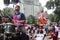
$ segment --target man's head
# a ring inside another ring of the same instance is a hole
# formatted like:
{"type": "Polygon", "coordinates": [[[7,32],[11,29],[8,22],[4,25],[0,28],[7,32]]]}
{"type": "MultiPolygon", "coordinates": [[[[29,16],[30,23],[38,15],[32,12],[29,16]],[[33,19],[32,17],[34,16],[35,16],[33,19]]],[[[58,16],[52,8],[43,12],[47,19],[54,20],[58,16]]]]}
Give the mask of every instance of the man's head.
{"type": "Polygon", "coordinates": [[[43,33],[43,29],[40,29],[40,33],[43,33]]]}
{"type": "Polygon", "coordinates": [[[16,5],[15,10],[17,12],[19,12],[20,8],[20,6],[18,5],[16,5]]]}

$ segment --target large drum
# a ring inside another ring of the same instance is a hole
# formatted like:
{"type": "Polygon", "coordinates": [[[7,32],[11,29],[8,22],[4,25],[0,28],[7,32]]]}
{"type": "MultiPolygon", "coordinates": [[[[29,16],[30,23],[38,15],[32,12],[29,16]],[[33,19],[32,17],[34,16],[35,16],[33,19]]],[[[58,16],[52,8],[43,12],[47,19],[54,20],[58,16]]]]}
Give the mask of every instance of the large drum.
{"type": "Polygon", "coordinates": [[[5,31],[3,24],[0,24],[0,33],[4,33],[4,29],[5,31]]]}
{"type": "Polygon", "coordinates": [[[15,31],[15,26],[11,23],[5,23],[5,33],[14,33],[15,31]]]}

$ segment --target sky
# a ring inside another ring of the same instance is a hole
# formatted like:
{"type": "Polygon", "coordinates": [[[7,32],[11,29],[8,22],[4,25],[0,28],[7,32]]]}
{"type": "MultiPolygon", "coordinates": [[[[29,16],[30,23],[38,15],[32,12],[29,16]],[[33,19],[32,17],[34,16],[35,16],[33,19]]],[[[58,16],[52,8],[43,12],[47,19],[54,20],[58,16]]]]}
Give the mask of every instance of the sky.
{"type": "MultiPolygon", "coordinates": [[[[47,11],[49,15],[51,13],[53,13],[51,12],[55,10],[53,9],[49,10],[45,7],[43,6],[45,6],[47,1],[50,1],[48,0],[39,0],[40,4],[41,2],[42,7],[44,7],[44,11],[47,11]]],[[[5,8],[6,7],[3,2],[3,0],[0,0],[0,8],[2,11],[4,7],[5,8]]],[[[12,7],[14,5],[12,4],[11,4],[7,7],[12,7]]]]}
{"type": "Polygon", "coordinates": [[[50,1],[48,0],[39,0],[39,1],[43,7],[45,6],[47,1],[50,1]]]}
{"type": "Polygon", "coordinates": [[[48,1],[50,0],[39,0],[42,6],[43,8],[44,6],[44,11],[47,11],[48,14],[50,14],[56,9],[52,9],[48,10],[45,6],[47,2],[48,1]]]}
{"type": "MultiPolygon", "coordinates": [[[[3,10],[3,8],[8,7],[6,6],[5,6],[3,1],[5,0],[0,0],[0,9],[3,10]]],[[[12,7],[13,5],[14,4],[9,4],[8,8],[9,7],[12,7]]]]}
{"type": "Polygon", "coordinates": [[[6,6],[3,4],[3,0],[0,0],[0,8],[1,10],[6,6]]]}

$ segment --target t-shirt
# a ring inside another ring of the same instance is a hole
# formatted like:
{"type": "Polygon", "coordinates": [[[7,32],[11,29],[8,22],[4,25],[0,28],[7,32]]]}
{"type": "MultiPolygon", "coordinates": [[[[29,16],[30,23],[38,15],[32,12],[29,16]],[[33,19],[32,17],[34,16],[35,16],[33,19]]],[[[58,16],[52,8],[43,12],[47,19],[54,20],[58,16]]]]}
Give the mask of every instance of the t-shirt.
{"type": "Polygon", "coordinates": [[[51,36],[53,39],[53,40],[57,40],[57,33],[53,32],[52,31],[51,36]]]}
{"type": "Polygon", "coordinates": [[[35,40],[43,40],[44,36],[44,34],[37,34],[35,40]]]}
{"type": "Polygon", "coordinates": [[[23,23],[17,23],[17,21],[24,20],[26,20],[25,15],[23,13],[19,12],[18,14],[14,13],[11,17],[13,19],[13,23],[17,26],[23,26],[23,23]]]}
{"type": "Polygon", "coordinates": [[[44,26],[45,31],[48,31],[48,26],[44,26]]]}

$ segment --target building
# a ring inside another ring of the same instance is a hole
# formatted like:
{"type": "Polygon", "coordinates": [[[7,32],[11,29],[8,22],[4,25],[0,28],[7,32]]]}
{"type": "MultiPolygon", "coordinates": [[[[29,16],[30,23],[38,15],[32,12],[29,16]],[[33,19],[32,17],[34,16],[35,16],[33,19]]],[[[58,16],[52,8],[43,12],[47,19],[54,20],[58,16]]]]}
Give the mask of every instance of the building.
{"type": "Polygon", "coordinates": [[[21,1],[20,5],[21,7],[21,11],[25,13],[26,17],[28,17],[30,15],[34,15],[35,16],[42,11],[42,8],[40,2],[39,4],[39,0],[19,0],[21,1]]]}

